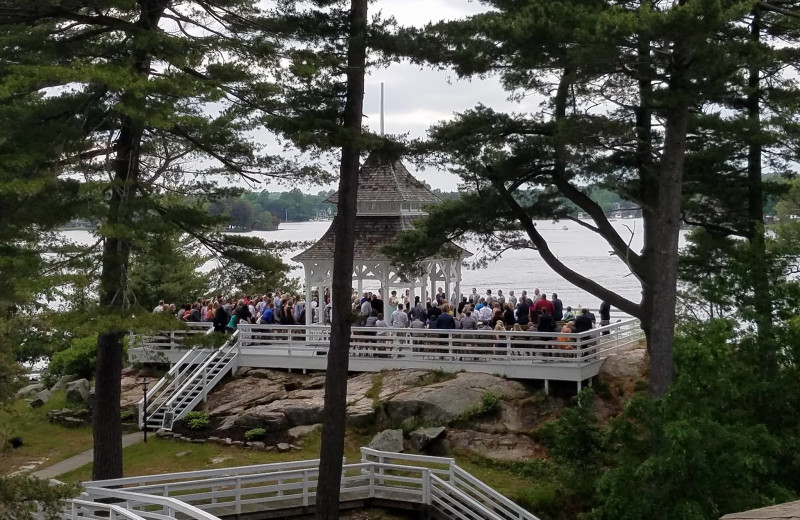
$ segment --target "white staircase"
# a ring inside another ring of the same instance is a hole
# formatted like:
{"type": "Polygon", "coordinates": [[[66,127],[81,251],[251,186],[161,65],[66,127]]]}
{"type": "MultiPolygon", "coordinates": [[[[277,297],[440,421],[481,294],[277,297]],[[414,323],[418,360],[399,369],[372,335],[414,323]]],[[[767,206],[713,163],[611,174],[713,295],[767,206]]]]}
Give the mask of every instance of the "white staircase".
{"type": "MultiPolygon", "coordinates": [[[[236,367],[236,361],[238,354],[238,331],[229,337],[226,343],[218,349],[196,347],[188,351],[147,394],[147,428],[153,430],[162,429],[171,430],[173,423],[183,417],[197,406],[226,374],[236,367]]],[[[139,425],[144,427],[144,398],[139,403],[139,425]]],[[[214,331],[208,331],[209,336],[214,331]]]]}

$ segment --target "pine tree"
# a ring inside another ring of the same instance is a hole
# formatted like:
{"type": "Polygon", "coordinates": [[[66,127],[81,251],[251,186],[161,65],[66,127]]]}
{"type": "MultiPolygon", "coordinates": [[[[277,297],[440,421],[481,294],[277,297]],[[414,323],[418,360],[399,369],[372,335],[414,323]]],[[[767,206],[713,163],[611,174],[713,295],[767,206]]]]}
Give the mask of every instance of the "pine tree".
{"type": "MultiPolygon", "coordinates": [[[[217,187],[211,174],[227,174],[257,182],[267,174],[291,176],[299,171],[281,158],[263,156],[244,133],[256,126],[254,115],[271,111],[277,88],[258,73],[275,65],[275,46],[268,35],[252,36],[255,16],[260,13],[254,0],[220,0],[197,2],[166,0],[63,2],[16,0],[5,2],[0,12],[0,23],[8,37],[3,45],[20,55],[0,83],[2,102],[18,106],[20,96],[40,96],[55,87],[75,91],[62,108],[65,121],[77,123],[76,145],[57,151],[58,174],[86,179],[84,190],[92,196],[89,210],[99,223],[102,250],[100,254],[97,378],[97,405],[93,415],[95,459],[92,477],[102,479],[122,476],[122,458],[119,404],[122,339],[127,330],[125,319],[133,313],[130,285],[131,256],[135,244],[153,237],[145,224],[157,214],[158,220],[233,258],[247,258],[252,240],[218,234],[218,222],[193,202],[218,200],[230,196],[229,190],[217,187]],[[186,204],[162,198],[165,191],[176,191],[192,196],[186,204]],[[218,111],[205,110],[209,103],[216,103],[218,111]],[[250,67],[256,55],[262,68],[250,67]]],[[[303,169],[300,175],[315,175],[314,167],[303,169]]]]}
{"type": "Polygon", "coordinates": [[[545,98],[540,112],[502,115],[482,106],[462,113],[454,121],[434,127],[423,151],[443,154],[445,160],[454,162],[473,197],[433,210],[423,225],[428,232],[412,233],[391,249],[401,260],[410,250],[423,257],[444,240],[475,231],[499,250],[508,247],[534,247],[549,266],[568,281],[641,320],[651,358],[650,387],[654,395],[664,394],[672,378],[671,356],[676,298],[677,263],[685,155],[690,114],[725,77],[726,69],[715,66],[718,34],[737,23],[750,4],[736,1],[687,1],[675,3],[642,1],[622,3],[569,1],[516,3],[490,2],[495,10],[460,21],[433,25],[418,37],[428,44],[401,50],[421,61],[452,65],[460,76],[497,73],[508,91],[519,97],[537,95],[545,98]],[[572,218],[572,206],[591,216],[592,224],[573,219],[603,237],[616,255],[642,284],[642,301],[635,302],[616,294],[561,262],[535,227],[534,218],[572,218]],[[630,250],[629,241],[612,226],[601,207],[589,197],[587,186],[608,188],[642,209],[644,245],[642,252],[630,250]],[[474,196],[498,209],[494,215],[480,219],[467,217],[474,196]],[[526,240],[521,240],[515,230],[523,229],[526,240]]]}

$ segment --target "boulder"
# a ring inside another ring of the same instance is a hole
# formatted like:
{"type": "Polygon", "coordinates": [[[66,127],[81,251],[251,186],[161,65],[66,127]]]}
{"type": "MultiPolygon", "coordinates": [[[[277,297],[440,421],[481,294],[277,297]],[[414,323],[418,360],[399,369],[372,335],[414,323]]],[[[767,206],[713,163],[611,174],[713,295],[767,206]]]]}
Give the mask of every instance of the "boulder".
{"type": "Polygon", "coordinates": [[[398,453],[404,451],[403,442],[403,434],[402,430],[390,430],[385,430],[375,435],[368,445],[369,448],[381,451],[394,452],[398,453]]]}
{"type": "Polygon", "coordinates": [[[77,428],[85,425],[84,421],[78,418],[72,417],[63,417],[58,423],[68,427],[73,428],[77,428]]]}
{"type": "Polygon", "coordinates": [[[606,358],[601,366],[599,374],[601,378],[605,380],[628,379],[632,379],[642,377],[645,373],[647,367],[646,354],[645,349],[639,348],[620,352],[610,355],[606,358]]]}
{"type": "Polygon", "coordinates": [[[22,388],[16,392],[16,398],[23,398],[32,396],[46,389],[43,383],[35,383],[26,386],[22,388]]]}
{"type": "Polygon", "coordinates": [[[283,452],[287,452],[291,450],[291,445],[287,443],[278,443],[276,446],[277,451],[283,453],[283,452]]]}
{"type": "Polygon", "coordinates": [[[42,406],[49,400],[52,395],[50,391],[45,389],[40,391],[33,396],[30,402],[30,407],[37,408],[42,406]]]}
{"type": "Polygon", "coordinates": [[[65,389],[68,383],[70,383],[79,379],[76,375],[64,375],[51,387],[51,391],[56,391],[65,389]]]}
{"type": "Polygon", "coordinates": [[[544,458],[545,450],[527,435],[507,434],[495,434],[479,432],[468,430],[452,430],[447,432],[447,438],[454,450],[491,459],[510,461],[527,461],[533,458],[544,458]]]}
{"type": "Polygon", "coordinates": [[[253,450],[260,451],[265,451],[266,446],[264,442],[256,441],[251,443],[251,446],[253,450]]]}
{"type": "Polygon", "coordinates": [[[477,373],[460,373],[453,379],[427,386],[408,388],[389,398],[385,403],[384,410],[392,421],[401,421],[409,417],[415,417],[424,424],[435,425],[445,425],[458,418],[468,409],[482,406],[483,396],[486,392],[491,392],[504,400],[524,398],[528,393],[522,384],[489,374],[477,373]]]}
{"type": "Polygon", "coordinates": [[[320,389],[324,388],[325,382],[325,375],[318,375],[320,376],[315,376],[309,379],[302,384],[303,388],[308,389],[320,389]]]}
{"type": "Polygon", "coordinates": [[[80,379],[75,381],[68,383],[66,387],[66,397],[67,401],[77,403],[88,403],[89,397],[89,393],[91,386],[87,379],[80,379]]]}
{"type": "Polygon", "coordinates": [[[444,427],[435,427],[431,428],[420,428],[410,433],[410,440],[412,444],[418,451],[422,451],[433,441],[443,436],[446,430],[444,427]]]}
{"type": "Polygon", "coordinates": [[[253,407],[268,404],[276,400],[286,398],[288,394],[283,385],[291,380],[280,372],[271,372],[271,377],[267,378],[247,377],[235,379],[217,387],[208,397],[207,406],[210,416],[218,416],[235,415],[253,407]]]}
{"type": "Polygon", "coordinates": [[[267,404],[250,409],[234,418],[233,425],[240,427],[249,429],[256,428],[262,428],[268,431],[278,431],[287,429],[289,426],[289,421],[284,413],[271,410],[267,408],[267,404]]]}
{"type": "Polygon", "coordinates": [[[304,437],[322,428],[322,424],[318,424],[308,425],[302,425],[291,428],[287,432],[289,438],[293,441],[304,437]]]}
{"type": "Polygon", "coordinates": [[[276,401],[264,406],[264,410],[283,413],[291,426],[306,425],[321,423],[323,418],[324,400],[322,396],[311,398],[293,398],[276,401]]]}

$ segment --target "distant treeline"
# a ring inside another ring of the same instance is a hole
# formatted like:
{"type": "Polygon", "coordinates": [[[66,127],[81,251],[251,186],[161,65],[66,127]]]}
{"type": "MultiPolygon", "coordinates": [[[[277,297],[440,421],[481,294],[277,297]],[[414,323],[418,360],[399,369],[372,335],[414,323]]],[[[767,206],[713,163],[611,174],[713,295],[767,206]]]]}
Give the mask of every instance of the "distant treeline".
{"type": "MultiPolygon", "coordinates": [[[[285,192],[275,192],[265,191],[244,193],[241,197],[218,202],[211,204],[208,211],[213,215],[225,215],[229,217],[230,221],[229,229],[237,231],[264,230],[272,230],[277,229],[280,222],[299,222],[320,219],[330,219],[336,214],[336,205],[324,201],[333,194],[334,190],[320,191],[315,194],[304,193],[298,188],[285,192]]],[[[444,192],[435,188],[433,192],[442,199],[450,199],[459,197],[458,192],[444,192]]]]}
{"type": "MultiPolygon", "coordinates": [[[[230,220],[229,229],[234,231],[275,230],[280,222],[299,222],[317,219],[329,219],[335,215],[337,205],[324,202],[335,190],[320,191],[315,194],[304,193],[296,188],[290,191],[280,192],[261,191],[245,193],[239,197],[213,203],[209,207],[209,214],[214,215],[227,215],[230,220]]],[[[596,188],[590,192],[591,198],[601,206],[606,213],[634,208],[630,202],[623,200],[617,193],[601,188],[596,188]]],[[[775,216],[777,197],[767,195],[765,202],[765,216],[775,216]]],[[[94,229],[94,224],[88,221],[77,220],[69,222],[65,229],[94,229]]],[[[443,200],[459,198],[460,194],[456,191],[448,192],[432,188],[433,193],[443,200]]],[[[771,182],[787,182],[781,176],[767,175],[764,180],[771,182]]]]}

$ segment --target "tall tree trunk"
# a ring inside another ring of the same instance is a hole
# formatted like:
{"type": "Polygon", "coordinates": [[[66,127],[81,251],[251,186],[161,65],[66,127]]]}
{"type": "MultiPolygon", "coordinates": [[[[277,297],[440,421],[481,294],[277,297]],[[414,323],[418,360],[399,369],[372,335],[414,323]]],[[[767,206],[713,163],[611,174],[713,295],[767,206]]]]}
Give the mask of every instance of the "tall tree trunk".
{"type": "Polygon", "coordinates": [[[339,518],[339,504],[346,417],[346,398],[352,316],[351,299],[360,150],[366,58],[367,8],[368,0],[351,0],[347,57],[347,86],[343,122],[346,139],[342,148],[340,171],[338,210],[334,225],[335,229],[334,261],[332,279],[332,316],[330,343],[326,375],[322,437],[316,506],[316,520],[335,520],[339,518]]]}
{"type": "MultiPolygon", "coordinates": [[[[115,145],[114,173],[106,225],[111,232],[104,240],[100,281],[100,304],[102,311],[108,314],[122,314],[127,305],[128,270],[131,245],[128,237],[132,224],[138,179],[140,171],[140,146],[144,131],[143,123],[129,116],[122,116],[119,136],[115,145]]],[[[123,477],[122,436],[120,412],[121,378],[124,330],[112,326],[98,334],[96,370],[95,403],[92,418],[94,456],[92,475],[93,481],[123,477]]],[[[137,24],[143,30],[156,31],[162,14],[171,0],[139,0],[141,14],[137,24]]],[[[132,71],[145,77],[149,75],[150,57],[145,49],[147,41],[135,51],[132,58],[132,71]]],[[[136,99],[135,95],[123,94],[129,103],[140,102],[144,108],[144,100],[136,99]]]]}
{"type": "Polygon", "coordinates": [[[677,298],[677,270],[679,235],[681,220],[682,186],[690,102],[688,71],[693,54],[693,46],[687,38],[676,38],[671,62],[668,68],[669,78],[668,84],[670,104],[665,108],[664,143],[657,181],[657,193],[655,204],[647,209],[649,222],[645,240],[643,256],[648,257],[644,267],[648,271],[643,289],[643,305],[647,311],[645,329],[650,360],[649,391],[654,396],[664,396],[672,381],[674,370],[672,356],[675,327],[675,310],[677,298]]]}
{"type": "MultiPolygon", "coordinates": [[[[762,374],[766,376],[774,372],[777,368],[776,354],[771,340],[773,307],[769,276],[765,274],[765,268],[768,264],[764,231],[761,128],[760,113],[760,82],[761,68],[756,64],[752,64],[748,72],[748,80],[747,113],[749,125],[748,135],[749,139],[747,164],[748,182],[748,230],[750,246],[749,258],[752,263],[749,273],[757,329],[762,374]]],[[[762,12],[757,6],[753,11],[750,35],[752,45],[758,45],[760,41],[762,12]]]]}
{"type": "MultiPolygon", "coordinates": [[[[130,256],[130,241],[116,236],[122,230],[128,230],[131,223],[131,200],[135,195],[135,189],[139,168],[139,148],[142,132],[129,118],[125,118],[117,145],[118,149],[114,163],[115,170],[107,222],[113,234],[105,238],[102,259],[102,270],[100,280],[100,306],[105,313],[122,312],[127,305],[127,274],[130,256]]],[[[95,404],[92,416],[94,457],[92,480],[119,478],[123,476],[120,408],[123,341],[125,331],[111,328],[98,334],[96,367],[95,404]]]]}

